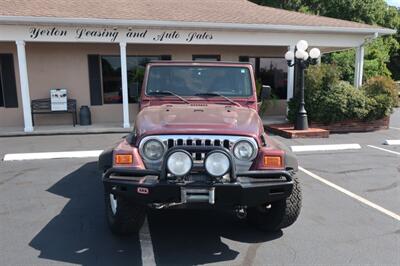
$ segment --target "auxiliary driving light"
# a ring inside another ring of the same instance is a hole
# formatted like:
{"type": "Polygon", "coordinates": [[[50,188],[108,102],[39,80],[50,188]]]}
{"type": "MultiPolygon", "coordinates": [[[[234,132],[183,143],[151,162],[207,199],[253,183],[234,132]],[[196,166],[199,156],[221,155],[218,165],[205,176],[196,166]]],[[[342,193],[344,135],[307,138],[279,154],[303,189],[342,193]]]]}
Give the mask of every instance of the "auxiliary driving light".
{"type": "Polygon", "coordinates": [[[221,152],[213,152],[209,153],[204,162],[205,168],[208,174],[215,177],[220,177],[225,175],[229,170],[231,166],[230,165],[230,161],[227,155],[221,152]]]}
{"type": "Polygon", "coordinates": [[[169,156],[167,160],[167,167],[170,173],[174,175],[179,177],[184,176],[189,173],[192,168],[193,162],[191,157],[190,154],[184,151],[176,151],[169,156]]]}

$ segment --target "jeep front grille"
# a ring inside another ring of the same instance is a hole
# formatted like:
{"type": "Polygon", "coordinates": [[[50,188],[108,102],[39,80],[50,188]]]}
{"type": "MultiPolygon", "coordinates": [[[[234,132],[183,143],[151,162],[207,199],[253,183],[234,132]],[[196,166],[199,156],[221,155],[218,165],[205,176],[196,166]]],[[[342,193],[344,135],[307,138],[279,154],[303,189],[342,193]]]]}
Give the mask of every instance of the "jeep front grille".
{"type": "MultiPolygon", "coordinates": [[[[152,139],[156,139],[161,142],[164,146],[166,150],[178,146],[216,146],[223,147],[227,149],[231,152],[233,152],[234,145],[241,140],[246,140],[250,142],[253,146],[255,150],[258,150],[257,142],[253,138],[240,136],[214,135],[157,135],[145,137],[140,143],[139,148],[141,153],[143,145],[147,140],[152,139]]],[[[206,154],[198,152],[199,153],[192,153],[192,157],[194,161],[199,162],[203,161],[206,154]]],[[[155,162],[144,160],[147,167],[152,169],[160,167],[160,162],[155,162]]],[[[251,166],[251,162],[236,161],[237,166],[244,166],[243,170],[247,170],[251,166]]]]}
{"type": "MultiPolygon", "coordinates": [[[[170,138],[165,141],[165,139],[163,142],[165,146],[169,149],[173,147],[180,146],[216,146],[223,147],[230,150],[233,146],[233,144],[229,139],[225,139],[221,138],[222,139],[212,138],[214,139],[206,138],[189,138],[185,137],[187,138],[170,138]]],[[[197,161],[201,161],[204,160],[205,154],[203,153],[192,153],[193,160],[197,161]]]]}

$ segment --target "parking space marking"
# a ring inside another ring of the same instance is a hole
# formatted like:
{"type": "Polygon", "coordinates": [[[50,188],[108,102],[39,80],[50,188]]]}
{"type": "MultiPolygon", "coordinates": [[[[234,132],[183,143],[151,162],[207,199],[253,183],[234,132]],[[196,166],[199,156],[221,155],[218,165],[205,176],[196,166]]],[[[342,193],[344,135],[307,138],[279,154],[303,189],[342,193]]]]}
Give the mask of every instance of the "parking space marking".
{"type": "Polygon", "coordinates": [[[371,145],[366,145],[369,147],[380,150],[394,154],[399,155],[400,155],[400,152],[397,152],[382,148],[371,145]]]}
{"type": "Polygon", "coordinates": [[[142,259],[142,264],[145,265],[156,265],[153,247],[148,223],[148,219],[146,218],[144,223],[140,231],[139,232],[139,236],[141,249],[142,259]]]}
{"type": "Polygon", "coordinates": [[[385,140],[384,144],[387,145],[400,145],[400,140],[385,140]]]}
{"type": "Polygon", "coordinates": [[[51,152],[29,153],[21,153],[7,154],[5,155],[3,160],[6,161],[15,161],[28,160],[51,159],[76,158],[82,158],[97,157],[101,154],[103,150],[92,150],[88,151],[73,151],[55,152],[51,152]]]}
{"type": "Polygon", "coordinates": [[[291,146],[292,151],[294,152],[298,152],[317,151],[327,151],[342,150],[357,149],[361,149],[361,146],[358,144],[332,144],[328,145],[307,145],[295,146],[291,146]]]}
{"type": "Polygon", "coordinates": [[[299,170],[300,170],[309,176],[333,188],[360,202],[389,216],[397,220],[398,221],[400,221],[400,215],[399,215],[380,206],[356,194],[323,178],[299,166],[299,170]]]}
{"type": "Polygon", "coordinates": [[[400,130],[400,128],[394,127],[390,127],[388,128],[393,129],[400,130]]]}

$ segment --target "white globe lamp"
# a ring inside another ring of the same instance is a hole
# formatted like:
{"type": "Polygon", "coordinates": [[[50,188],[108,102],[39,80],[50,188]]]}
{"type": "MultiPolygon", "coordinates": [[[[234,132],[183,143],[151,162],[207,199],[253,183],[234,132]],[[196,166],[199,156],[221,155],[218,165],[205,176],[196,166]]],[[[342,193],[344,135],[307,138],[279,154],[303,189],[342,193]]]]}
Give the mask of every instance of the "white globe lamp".
{"type": "Polygon", "coordinates": [[[307,50],[308,46],[308,42],[304,40],[300,40],[297,44],[296,46],[297,50],[301,50],[303,51],[307,50]]]}
{"type": "Polygon", "coordinates": [[[293,61],[295,57],[295,56],[294,52],[290,51],[288,51],[287,53],[286,51],[285,57],[286,61],[293,61]]]}
{"type": "Polygon", "coordinates": [[[305,59],[303,58],[308,57],[308,55],[306,51],[302,50],[297,50],[295,54],[296,58],[299,59],[305,59]]]}
{"type": "Polygon", "coordinates": [[[312,59],[316,59],[320,57],[321,53],[319,49],[317,48],[312,48],[309,53],[309,54],[312,59]]]}

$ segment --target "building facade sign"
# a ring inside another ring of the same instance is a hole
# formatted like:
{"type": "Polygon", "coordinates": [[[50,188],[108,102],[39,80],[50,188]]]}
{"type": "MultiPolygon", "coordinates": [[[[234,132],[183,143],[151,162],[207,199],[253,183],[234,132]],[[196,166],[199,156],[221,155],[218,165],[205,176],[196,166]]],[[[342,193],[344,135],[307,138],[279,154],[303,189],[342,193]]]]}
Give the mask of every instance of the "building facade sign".
{"type": "Polygon", "coordinates": [[[29,38],[32,40],[48,40],[53,38],[55,41],[59,41],[63,39],[69,40],[74,39],[77,41],[92,41],[113,42],[124,41],[129,42],[142,41],[159,43],[172,41],[189,43],[201,41],[210,41],[214,39],[214,34],[206,31],[188,31],[166,30],[134,29],[130,28],[126,29],[110,28],[88,28],[84,27],[70,28],[53,27],[33,26],[28,29],[29,33],[29,38]]]}
{"type": "Polygon", "coordinates": [[[272,46],[286,46],[294,44],[301,39],[305,39],[309,40],[310,45],[321,47],[355,47],[361,45],[365,40],[363,35],[337,34],[331,34],[295,32],[261,31],[211,30],[202,29],[204,30],[163,29],[147,28],[125,27],[113,27],[55,26],[33,25],[29,26],[23,25],[0,25],[0,41],[13,41],[20,40],[30,42],[75,42],[98,43],[125,43],[154,44],[221,45],[249,45],[272,46]]]}

